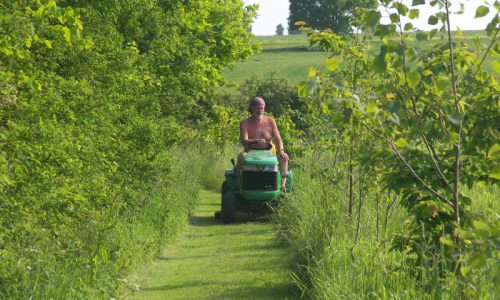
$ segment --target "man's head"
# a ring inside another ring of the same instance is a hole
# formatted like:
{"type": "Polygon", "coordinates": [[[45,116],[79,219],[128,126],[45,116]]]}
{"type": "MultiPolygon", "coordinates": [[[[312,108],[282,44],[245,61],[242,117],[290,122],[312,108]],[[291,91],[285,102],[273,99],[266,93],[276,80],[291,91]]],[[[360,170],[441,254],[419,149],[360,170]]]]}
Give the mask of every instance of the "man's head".
{"type": "Polygon", "coordinates": [[[254,118],[261,119],[263,116],[265,108],[265,102],[262,98],[258,97],[254,97],[250,102],[249,105],[248,110],[254,118]]]}

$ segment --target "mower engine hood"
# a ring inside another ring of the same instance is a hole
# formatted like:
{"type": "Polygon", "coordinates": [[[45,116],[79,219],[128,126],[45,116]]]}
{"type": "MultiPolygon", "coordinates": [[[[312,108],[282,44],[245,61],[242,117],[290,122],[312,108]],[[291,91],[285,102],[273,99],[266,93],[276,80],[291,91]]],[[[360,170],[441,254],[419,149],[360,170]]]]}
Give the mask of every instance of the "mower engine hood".
{"type": "Polygon", "coordinates": [[[244,164],[247,165],[277,165],[278,163],[277,157],[270,151],[266,150],[250,150],[245,156],[244,160],[244,164]]]}

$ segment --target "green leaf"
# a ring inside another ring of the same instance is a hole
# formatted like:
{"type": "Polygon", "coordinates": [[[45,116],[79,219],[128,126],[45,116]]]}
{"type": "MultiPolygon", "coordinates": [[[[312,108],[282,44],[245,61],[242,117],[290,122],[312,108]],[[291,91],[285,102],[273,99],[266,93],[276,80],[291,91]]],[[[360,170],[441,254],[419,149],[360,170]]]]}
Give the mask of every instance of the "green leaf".
{"type": "Polygon", "coordinates": [[[499,158],[500,156],[500,146],[499,144],[495,144],[489,149],[487,157],[490,158],[499,158]]]}
{"type": "Polygon", "coordinates": [[[425,0],[413,0],[412,2],[412,6],[423,5],[425,5],[425,0]]]}
{"type": "Polygon", "coordinates": [[[453,240],[449,234],[447,234],[445,235],[440,237],[440,239],[439,239],[442,244],[447,245],[452,247],[456,245],[455,244],[453,240]]]}
{"type": "Polygon", "coordinates": [[[409,13],[409,18],[412,19],[418,19],[420,10],[418,9],[411,9],[409,13]]]}
{"type": "Polygon", "coordinates": [[[298,88],[298,95],[303,97],[307,96],[307,82],[303,81],[299,83],[298,88]]]}
{"type": "Polygon", "coordinates": [[[47,48],[52,49],[52,42],[49,40],[45,40],[43,41],[47,48]]]}
{"type": "Polygon", "coordinates": [[[420,81],[421,77],[419,73],[415,70],[413,70],[408,74],[407,79],[408,83],[411,88],[413,88],[417,86],[420,81]]]}
{"type": "Polygon", "coordinates": [[[33,38],[29,37],[25,40],[25,45],[27,48],[31,48],[32,44],[32,39],[33,38]]]}
{"type": "Polygon", "coordinates": [[[390,121],[399,126],[400,124],[400,120],[399,116],[395,113],[392,113],[389,118],[390,120],[390,121]]]}
{"type": "Polygon", "coordinates": [[[404,27],[404,31],[408,31],[413,29],[414,28],[412,23],[406,23],[404,27]]]}
{"type": "Polygon", "coordinates": [[[495,179],[500,180],[500,165],[496,165],[498,166],[495,166],[491,172],[490,171],[489,177],[495,179]]]}
{"type": "Polygon", "coordinates": [[[459,137],[458,133],[454,132],[450,132],[447,137],[447,143],[451,144],[455,144],[459,141],[459,137]]]}
{"type": "Polygon", "coordinates": [[[463,119],[463,115],[462,114],[458,112],[455,112],[447,116],[447,119],[452,123],[455,125],[459,126],[463,119]]]}
{"type": "Polygon", "coordinates": [[[422,75],[426,77],[431,75],[434,73],[430,70],[424,70],[422,73],[422,75]]]}
{"type": "Polygon", "coordinates": [[[479,269],[486,264],[486,258],[482,255],[476,255],[472,257],[466,265],[461,268],[461,272],[463,276],[467,276],[470,272],[471,271],[475,269],[479,269]]]}
{"type": "Polygon", "coordinates": [[[439,76],[438,80],[435,83],[437,88],[441,91],[443,91],[449,88],[450,84],[450,81],[448,77],[444,76],[439,76]]]}
{"type": "MultiPolygon", "coordinates": [[[[396,9],[400,15],[405,16],[406,16],[408,12],[408,8],[407,6],[400,2],[393,2],[393,5],[396,9]]],[[[399,17],[398,18],[399,20],[399,17]]]]}
{"type": "Polygon", "coordinates": [[[476,9],[476,13],[474,18],[479,18],[483,17],[489,13],[489,8],[483,5],[481,5],[476,9]]]}
{"type": "Polygon", "coordinates": [[[14,53],[11,48],[0,48],[0,51],[4,53],[6,56],[10,56],[14,53]]]}
{"type": "Polygon", "coordinates": [[[381,18],[381,13],[377,11],[371,10],[364,14],[364,20],[367,26],[372,27],[376,26],[379,22],[381,18]]]}
{"type": "Polygon", "coordinates": [[[500,73],[500,61],[496,60],[492,62],[492,66],[494,71],[498,73],[500,73]]]}
{"type": "Polygon", "coordinates": [[[326,59],[326,65],[327,69],[331,72],[335,71],[341,64],[343,62],[339,59],[333,58],[330,58],[326,59]]]}
{"type": "Polygon", "coordinates": [[[487,25],[486,27],[486,31],[489,37],[490,36],[492,35],[496,32],[499,25],[500,19],[500,17],[497,13],[487,25]]]}
{"type": "Polygon", "coordinates": [[[308,76],[310,78],[316,77],[316,73],[317,74],[315,69],[314,67],[310,67],[309,69],[308,76]]]}
{"type": "Polygon", "coordinates": [[[390,19],[392,23],[399,23],[400,19],[398,14],[397,13],[394,13],[390,14],[390,19]]]}
{"type": "Polygon", "coordinates": [[[403,138],[400,138],[393,143],[399,148],[407,148],[408,146],[408,145],[407,141],[403,138]]]}
{"type": "Polygon", "coordinates": [[[63,33],[63,35],[67,43],[71,44],[71,32],[69,28],[67,27],[62,27],[63,33]]]}
{"type": "Polygon", "coordinates": [[[377,112],[377,106],[375,102],[369,102],[366,107],[366,111],[368,114],[372,114],[377,112]]]}
{"type": "Polygon", "coordinates": [[[437,24],[439,20],[436,16],[432,15],[430,16],[429,16],[428,20],[428,24],[431,25],[435,25],[437,24]]]}

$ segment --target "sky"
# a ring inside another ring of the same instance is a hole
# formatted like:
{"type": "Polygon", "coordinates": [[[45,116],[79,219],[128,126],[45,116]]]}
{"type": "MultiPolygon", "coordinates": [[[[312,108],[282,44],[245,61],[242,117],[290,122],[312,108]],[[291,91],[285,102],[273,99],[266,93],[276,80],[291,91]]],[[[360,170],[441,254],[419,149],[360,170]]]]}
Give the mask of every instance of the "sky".
{"type": "MultiPolygon", "coordinates": [[[[257,17],[252,27],[252,32],[256,35],[276,35],[276,25],[281,24],[285,27],[285,34],[287,34],[289,7],[289,0],[243,0],[245,5],[254,4],[259,4],[259,9],[257,17]]],[[[485,0],[462,0],[465,6],[464,14],[460,15],[455,14],[450,18],[453,29],[457,26],[463,30],[479,30],[484,29],[494,16],[493,8],[491,8],[488,16],[478,19],[474,19],[475,12],[477,7],[485,2],[485,0]]],[[[420,10],[420,17],[418,21],[413,21],[414,26],[422,30],[429,30],[436,27],[427,25],[428,16],[434,12],[433,7],[427,6],[417,6],[420,10]]],[[[455,0],[451,0],[452,6],[458,8],[459,1],[455,0]]],[[[406,5],[411,6],[412,0],[402,0],[406,5]]],[[[388,15],[384,11],[382,15],[388,15]]],[[[488,0],[491,4],[493,0],[488,0]]]]}

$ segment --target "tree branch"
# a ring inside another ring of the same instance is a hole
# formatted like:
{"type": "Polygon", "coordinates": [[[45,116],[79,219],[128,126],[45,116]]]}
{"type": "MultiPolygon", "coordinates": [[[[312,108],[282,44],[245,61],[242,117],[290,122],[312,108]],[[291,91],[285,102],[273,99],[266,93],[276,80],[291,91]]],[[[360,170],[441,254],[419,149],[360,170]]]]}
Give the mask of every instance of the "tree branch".
{"type": "MultiPolygon", "coordinates": [[[[461,120],[457,132],[458,136],[458,140],[455,145],[455,169],[454,184],[453,201],[453,205],[455,221],[460,228],[459,201],[459,190],[460,168],[461,139],[462,133],[462,126],[463,122],[461,120]]],[[[448,0],[446,0],[445,5],[447,16],[447,23],[448,39],[450,54],[450,61],[452,77],[452,85],[453,93],[455,104],[455,108],[458,113],[461,113],[461,110],[458,97],[456,82],[456,77],[454,63],[454,54],[451,33],[450,19],[449,4],[448,0]]]]}
{"type": "Polygon", "coordinates": [[[363,124],[368,130],[378,137],[384,140],[391,148],[396,154],[406,167],[417,180],[430,192],[437,197],[445,202],[452,207],[454,207],[453,203],[448,199],[444,196],[430,187],[416,172],[410,165],[402,155],[400,152],[391,140],[387,139],[387,138],[370,127],[364,124],[363,124]]]}
{"type": "MultiPolygon", "coordinates": [[[[438,173],[441,179],[447,188],[453,193],[453,190],[441,169],[438,162],[439,158],[437,156],[434,149],[430,144],[423,130],[423,125],[420,114],[418,112],[416,105],[416,98],[411,87],[408,85],[407,70],[407,60],[405,51],[404,50],[402,55],[403,63],[404,84],[409,94],[412,105],[412,110],[415,116],[415,122],[416,120],[418,130],[423,141],[425,145],[434,167],[438,173]]],[[[403,35],[403,28],[401,22],[399,22],[398,27],[399,25],[401,43],[403,46],[403,48],[406,48],[406,44],[403,35]]],[[[398,10],[398,14],[401,19],[401,15],[398,10]]]]}
{"type": "MultiPolygon", "coordinates": [[[[497,37],[500,30],[500,27],[497,27],[495,33],[495,34],[490,43],[484,54],[480,63],[478,64],[477,69],[472,78],[475,78],[480,69],[480,68],[484,62],[495,42],[497,37]]],[[[498,17],[498,14],[497,15],[498,17]]]]}

